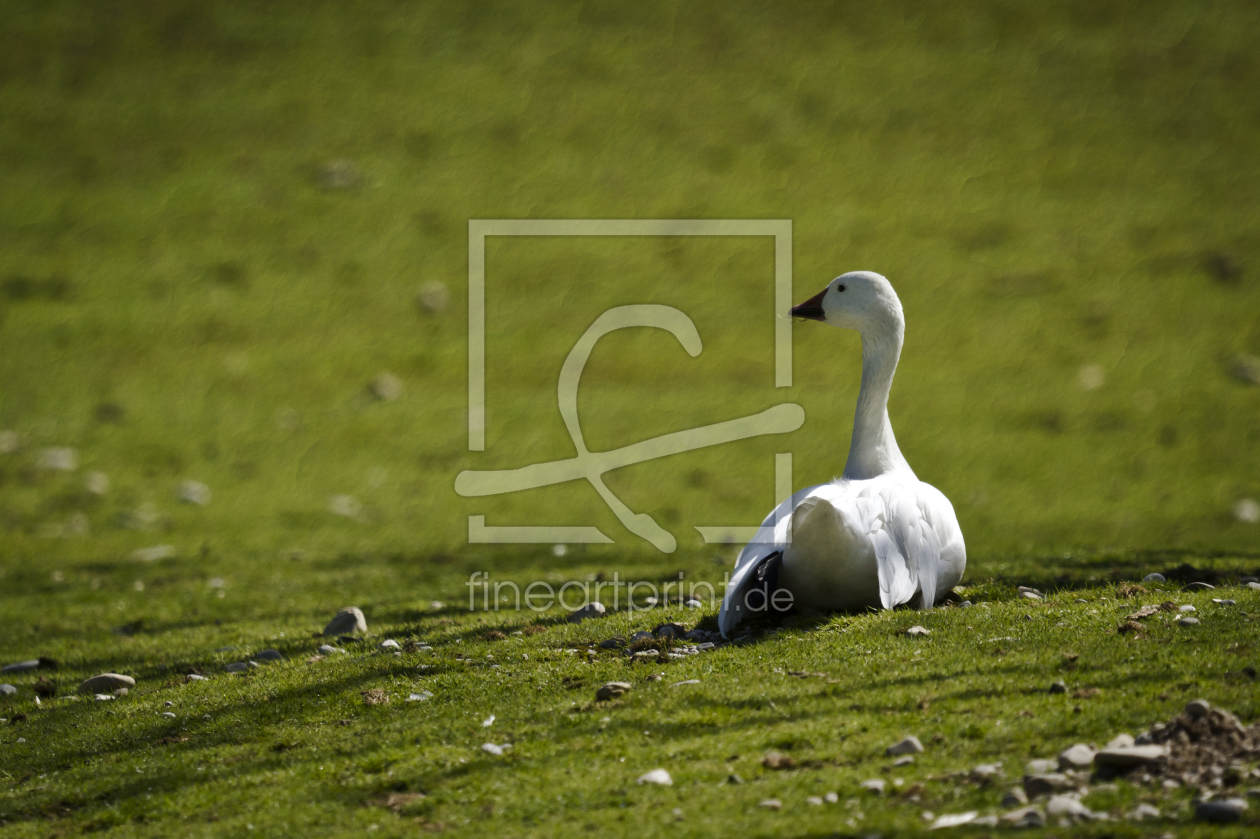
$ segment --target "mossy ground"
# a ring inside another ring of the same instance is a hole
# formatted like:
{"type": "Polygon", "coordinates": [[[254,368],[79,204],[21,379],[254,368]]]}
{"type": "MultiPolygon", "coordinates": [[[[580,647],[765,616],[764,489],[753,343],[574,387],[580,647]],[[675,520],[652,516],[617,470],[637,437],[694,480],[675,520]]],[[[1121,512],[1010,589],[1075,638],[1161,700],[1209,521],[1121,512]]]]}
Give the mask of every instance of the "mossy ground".
{"type": "MultiPolygon", "coordinates": [[[[53,657],[62,693],[100,669],[135,674],[138,690],[115,703],[55,699],[34,711],[26,675],[0,729],[0,835],[46,835],[89,829],[122,835],[404,832],[441,824],[449,831],[523,836],[605,831],[767,835],[914,830],[919,810],[887,799],[846,806],[857,782],[882,770],[881,747],[907,730],[944,735],[905,776],[928,777],[1001,758],[1013,777],[1026,757],[1148,726],[1199,694],[1253,720],[1253,596],[1224,611],[1193,594],[1203,626],[1118,637],[1114,583],[1181,566],[1254,573],[1257,527],[1231,512],[1239,499],[1260,498],[1260,389],[1229,374],[1231,357],[1260,354],[1257,10],[1250,4],[992,2],[969,4],[600,4],[76,2],[0,3],[0,431],[17,432],[18,451],[0,455],[0,660],[53,657]],[[796,299],[855,267],[889,275],[906,305],[908,337],[890,408],[900,444],[917,472],[952,498],[969,545],[968,583],[990,608],[834,618],[671,665],[657,684],[608,653],[589,665],[561,649],[633,626],[622,613],[593,628],[558,625],[519,640],[479,640],[539,620],[531,613],[469,614],[463,582],[476,570],[504,579],[720,579],[733,553],[701,543],[694,525],[756,523],[773,502],[773,454],[792,450],[796,487],[827,480],[843,467],[859,373],[857,337],[805,323],[794,329],[794,387],[773,389],[773,255],[768,240],[491,240],[487,253],[487,451],[467,452],[467,221],[474,218],[791,218],[796,299]],[[585,483],[483,499],[459,498],[454,475],[573,455],[555,403],[556,373],[577,336],[607,307],[645,301],[677,306],[696,322],[706,349],[692,360],[659,330],[610,334],[590,359],[580,397],[584,433],[596,451],[797,401],[808,417],[801,431],[631,466],[606,476],[611,489],[679,537],[670,557],[637,543],[585,483]],[[417,636],[435,648],[398,659],[363,651],[308,665],[315,630],[350,602],[366,609],[374,638],[417,636]],[[618,542],[585,550],[467,545],[469,515],[497,524],[595,525],[618,542]],[[243,678],[222,673],[229,658],[270,646],[290,657],[243,678]],[[583,710],[600,680],[626,676],[636,687],[614,707],[583,710]],[[1039,692],[1055,677],[1103,689],[1080,705],[1039,692]],[[399,789],[426,793],[401,815],[365,804],[399,789]],[[435,280],[451,292],[444,311],[418,309],[415,292],[435,280]],[[767,748],[792,753],[804,768],[771,774],[757,768],[767,748]],[[76,448],[76,471],[40,469],[45,447],[76,448]],[[180,481],[204,481],[214,495],[206,507],[175,500],[180,481]],[[402,382],[398,400],[374,400],[365,389],[384,370],[402,382]],[[675,775],[671,789],[636,787],[634,777],[658,765],[675,775]],[[1036,608],[1011,599],[1020,582],[1058,593],[1036,608]],[[163,687],[185,665],[205,669],[210,682],[163,687]],[[841,806],[811,810],[804,797],[834,789],[841,806]],[[515,743],[501,759],[476,750],[488,738],[515,743]],[[168,544],[174,557],[144,563],[134,551],[168,544]],[[354,517],[329,512],[337,495],[358,499],[354,517]],[[455,652],[503,662],[499,669],[456,663],[455,652]],[[924,640],[898,635],[911,620],[933,628],[924,640]],[[361,691],[390,692],[390,704],[365,707],[361,691]],[[105,493],[85,489],[87,472],[109,475],[105,493]],[[400,701],[420,685],[433,701],[400,701]]],[[[994,807],[999,792],[929,781],[933,811],[994,807]]],[[[1106,809],[1144,795],[1123,787],[1106,809]]]]}

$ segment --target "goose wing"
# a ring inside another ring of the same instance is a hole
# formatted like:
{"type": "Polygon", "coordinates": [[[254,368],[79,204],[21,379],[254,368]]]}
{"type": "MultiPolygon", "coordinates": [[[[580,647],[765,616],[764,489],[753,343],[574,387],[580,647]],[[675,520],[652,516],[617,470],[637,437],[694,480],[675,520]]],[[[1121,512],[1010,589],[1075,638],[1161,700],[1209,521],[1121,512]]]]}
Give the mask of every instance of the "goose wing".
{"type": "Polygon", "coordinates": [[[783,550],[787,542],[787,534],[793,509],[819,487],[810,487],[799,491],[776,507],[761,524],[754,539],[744,547],[736,561],[735,569],[727,585],[719,616],[719,628],[724,638],[731,632],[745,617],[745,594],[755,579],[758,566],[783,550]]]}

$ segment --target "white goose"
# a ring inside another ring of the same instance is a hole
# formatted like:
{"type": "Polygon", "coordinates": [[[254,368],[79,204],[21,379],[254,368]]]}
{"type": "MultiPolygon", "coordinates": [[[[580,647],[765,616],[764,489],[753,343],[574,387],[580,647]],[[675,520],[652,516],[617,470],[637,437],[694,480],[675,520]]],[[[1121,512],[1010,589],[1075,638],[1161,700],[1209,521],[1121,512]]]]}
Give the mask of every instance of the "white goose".
{"type": "Polygon", "coordinates": [[[861,270],[837,277],[822,292],[792,309],[791,315],[859,331],[863,348],[862,376],[850,451],[843,475],[831,483],[803,489],[778,506],[764,521],[755,539],[741,551],[721,609],[718,626],[725,637],[744,619],[761,610],[788,605],[787,594],[773,595],[780,588],[791,594],[790,605],[819,610],[890,609],[903,603],[927,609],[961,580],[966,561],[964,540],[951,503],[937,488],[918,480],[897,446],[887,412],[887,401],[903,343],[904,317],[900,301],[885,276],[861,270]]]}

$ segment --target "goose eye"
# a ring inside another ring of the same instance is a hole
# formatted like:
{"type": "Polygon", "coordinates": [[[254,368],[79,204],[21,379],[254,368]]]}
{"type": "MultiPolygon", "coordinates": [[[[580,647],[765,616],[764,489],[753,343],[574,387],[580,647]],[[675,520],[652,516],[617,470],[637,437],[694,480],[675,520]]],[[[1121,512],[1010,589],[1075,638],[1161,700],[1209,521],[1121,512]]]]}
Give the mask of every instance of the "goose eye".
{"type": "Polygon", "coordinates": [[[844,292],[845,290],[845,285],[843,284],[839,284],[835,286],[835,290],[838,292],[844,292]]]}

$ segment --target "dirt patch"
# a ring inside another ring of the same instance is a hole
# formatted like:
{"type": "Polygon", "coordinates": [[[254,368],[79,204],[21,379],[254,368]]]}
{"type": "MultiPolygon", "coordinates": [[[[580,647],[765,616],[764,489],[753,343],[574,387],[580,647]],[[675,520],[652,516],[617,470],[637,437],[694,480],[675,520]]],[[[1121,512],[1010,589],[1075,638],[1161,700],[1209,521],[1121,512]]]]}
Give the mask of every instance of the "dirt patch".
{"type": "Polygon", "coordinates": [[[1260,724],[1245,727],[1233,714],[1219,708],[1195,708],[1192,702],[1185,712],[1165,724],[1157,724],[1137,739],[1138,744],[1167,745],[1169,754],[1129,773],[1130,779],[1138,782],[1143,774],[1176,781],[1189,786],[1213,787],[1238,785],[1250,775],[1246,763],[1260,759],[1260,724]]]}

